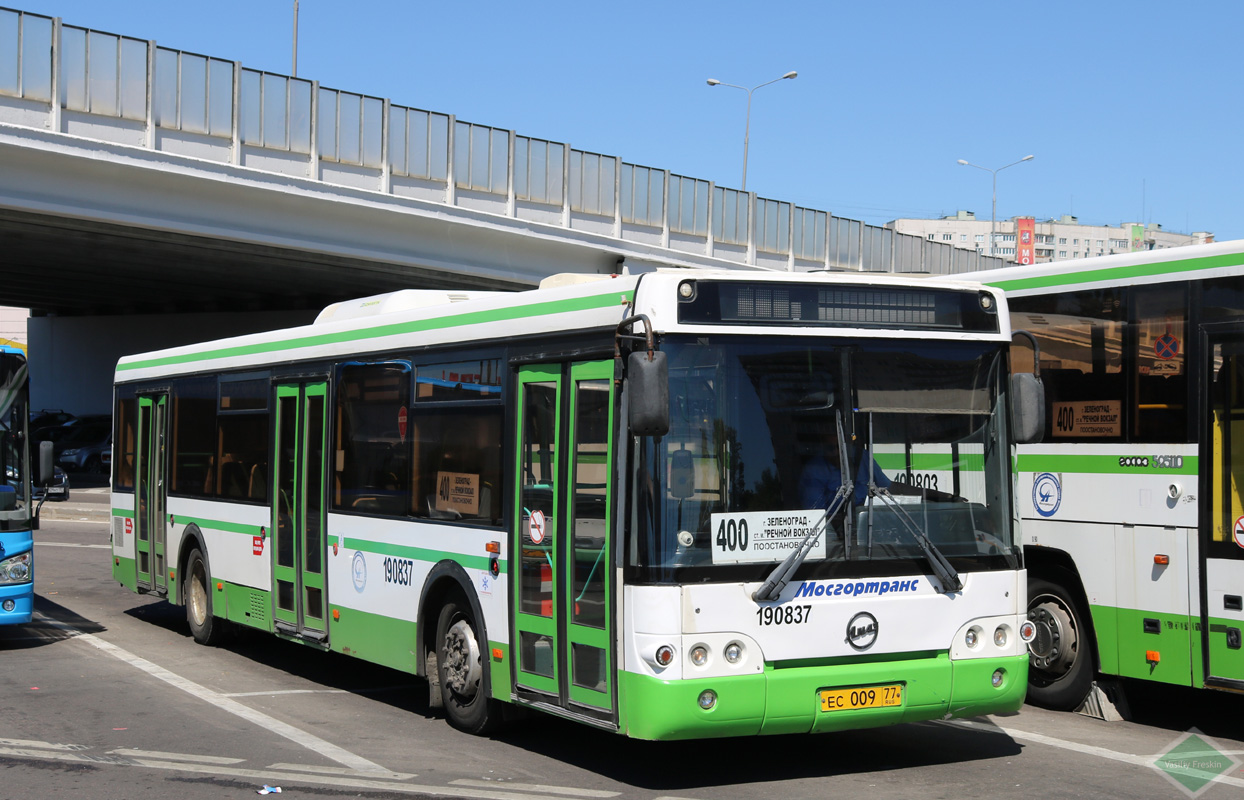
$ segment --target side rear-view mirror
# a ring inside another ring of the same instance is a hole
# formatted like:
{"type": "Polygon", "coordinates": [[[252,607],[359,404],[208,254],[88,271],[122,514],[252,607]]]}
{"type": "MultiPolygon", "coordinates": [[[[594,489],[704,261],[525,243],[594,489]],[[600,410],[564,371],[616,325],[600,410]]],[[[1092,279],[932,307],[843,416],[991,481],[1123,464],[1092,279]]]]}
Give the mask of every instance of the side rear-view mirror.
{"type": "Polygon", "coordinates": [[[44,487],[52,482],[54,475],[54,463],[53,458],[54,446],[52,441],[44,440],[39,443],[36,476],[36,485],[44,487]]]}
{"type": "Polygon", "coordinates": [[[627,374],[628,380],[629,426],[632,434],[642,436],[664,436],[670,428],[669,404],[669,372],[665,353],[660,351],[636,351],[629,354],[627,374]]]}
{"type": "Polygon", "coordinates": [[[1039,377],[1030,373],[1020,373],[1011,375],[1011,426],[1015,441],[1019,443],[1031,443],[1040,441],[1044,438],[1045,418],[1045,396],[1043,386],[1039,377]]]}

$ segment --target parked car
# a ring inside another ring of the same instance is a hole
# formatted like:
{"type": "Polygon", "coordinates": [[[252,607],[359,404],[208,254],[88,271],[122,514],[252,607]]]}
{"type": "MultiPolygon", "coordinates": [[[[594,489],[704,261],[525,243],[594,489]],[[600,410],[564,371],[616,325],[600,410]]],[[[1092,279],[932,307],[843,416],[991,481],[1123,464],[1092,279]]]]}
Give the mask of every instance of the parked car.
{"type": "Polygon", "coordinates": [[[32,441],[37,443],[47,438],[44,434],[51,430],[55,430],[76,419],[74,415],[61,410],[44,409],[40,411],[32,411],[28,427],[32,441]]]}
{"type": "MultiPolygon", "coordinates": [[[[70,494],[68,477],[60,467],[54,467],[54,474],[52,482],[47,486],[47,500],[60,501],[68,500],[70,494]]],[[[36,501],[44,497],[44,488],[40,486],[32,486],[32,495],[36,501]]]]}
{"type": "Polygon", "coordinates": [[[55,461],[68,472],[87,472],[102,475],[104,471],[102,453],[111,449],[112,430],[110,422],[86,422],[66,427],[64,434],[54,441],[55,461]]]}
{"type": "MultiPolygon", "coordinates": [[[[47,486],[47,499],[57,501],[69,499],[69,483],[67,475],[60,467],[54,467],[54,474],[52,482],[47,486]]],[[[6,468],[6,477],[8,485],[17,490],[20,486],[20,478],[16,469],[10,466],[6,468]]],[[[36,485],[31,487],[33,498],[37,501],[44,497],[44,487],[36,485]]]]}

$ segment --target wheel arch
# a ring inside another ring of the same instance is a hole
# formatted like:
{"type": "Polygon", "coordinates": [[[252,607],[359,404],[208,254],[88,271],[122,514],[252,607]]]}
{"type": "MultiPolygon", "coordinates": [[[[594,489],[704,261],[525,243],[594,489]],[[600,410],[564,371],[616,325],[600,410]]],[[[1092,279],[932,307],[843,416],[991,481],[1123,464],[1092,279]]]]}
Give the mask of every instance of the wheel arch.
{"type": "Polygon", "coordinates": [[[1093,670],[1099,672],[1101,668],[1100,646],[1090,606],[1081,576],[1071,555],[1060,549],[1028,545],[1024,549],[1025,565],[1029,579],[1040,578],[1065,587],[1083,611],[1083,622],[1088,628],[1093,670]]]}
{"type": "Polygon", "coordinates": [[[176,574],[175,586],[171,588],[177,593],[169,601],[178,604],[184,604],[182,588],[190,554],[193,549],[198,549],[202,556],[209,583],[211,579],[210,555],[207,550],[205,538],[200,528],[195,523],[191,523],[186,526],[178,543],[176,574]]]}
{"type": "MultiPolygon", "coordinates": [[[[436,650],[436,620],[441,609],[450,595],[457,593],[464,597],[479,628],[480,646],[485,653],[490,652],[487,624],[471,580],[462,566],[451,560],[442,560],[433,566],[424,582],[419,602],[416,625],[417,638],[416,661],[417,676],[427,678],[426,662],[428,653],[436,650]]],[[[486,656],[483,660],[483,688],[486,697],[491,697],[491,658],[486,656]]]]}

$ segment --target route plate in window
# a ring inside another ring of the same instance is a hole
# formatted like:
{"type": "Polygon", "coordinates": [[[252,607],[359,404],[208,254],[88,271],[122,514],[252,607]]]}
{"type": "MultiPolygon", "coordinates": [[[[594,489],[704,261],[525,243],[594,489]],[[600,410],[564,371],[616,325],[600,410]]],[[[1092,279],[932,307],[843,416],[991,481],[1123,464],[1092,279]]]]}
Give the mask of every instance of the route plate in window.
{"type": "Polygon", "coordinates": [[[827,712],[899,706],[903,705],[903,684],[891,684],[887,685],[820,690],[819,694],[822,711],[827,712]]]}

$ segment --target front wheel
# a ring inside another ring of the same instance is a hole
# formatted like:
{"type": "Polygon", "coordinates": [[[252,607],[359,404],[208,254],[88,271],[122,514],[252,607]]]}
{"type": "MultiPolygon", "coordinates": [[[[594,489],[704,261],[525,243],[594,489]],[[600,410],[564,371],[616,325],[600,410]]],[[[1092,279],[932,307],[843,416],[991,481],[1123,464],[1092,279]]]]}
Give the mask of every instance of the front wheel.
{"type": "Polygon", "coordinates": [[[446,602],[439,616],[437,631],[437,668],[443,704],[450,724],[462,731],[479,735],[487,734],[498,727],[501,717],[501,710],[496,700],[486,696],[483,678],[484,654],[480,646],[477,626],[468,604],[459,596],[446,602]]]}
{"type": "Polygon", "coordinates": [[[1063,585],[1039,578],[1029,580],[1028,618],[1035,624],[1036,636],[1029,646],[1030,658],[1028,700],[1036,705],[1056,710],[1075,710],[1091,690],[1093,675],[1091,633],[1086,622],[1087,618],[1075,596],[1063,585]]]}
{"type": "Polygon", "coordinates": [[[197,643],[205,645],[216,645],[223,635],[223,622],[213,617],[211,594],[205,560],[200,550],[196,548],[189,555],[183,587],[187,619],[192,635],[197,643]]]}

